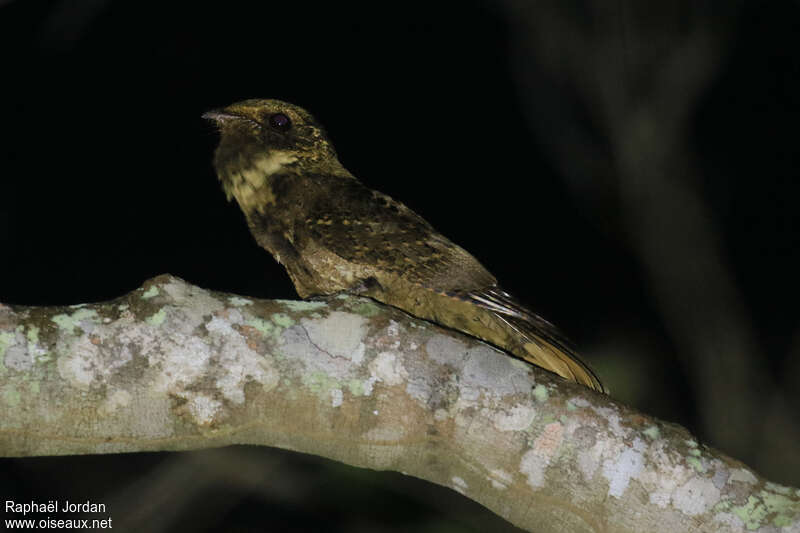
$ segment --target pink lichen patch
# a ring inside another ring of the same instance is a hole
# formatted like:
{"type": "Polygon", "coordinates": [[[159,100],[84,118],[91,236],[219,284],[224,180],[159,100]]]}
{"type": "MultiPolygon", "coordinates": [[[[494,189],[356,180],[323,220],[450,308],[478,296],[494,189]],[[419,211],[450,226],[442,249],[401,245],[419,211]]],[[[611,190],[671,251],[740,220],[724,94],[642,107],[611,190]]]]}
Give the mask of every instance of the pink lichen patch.
{"type": "Polygon", "coordinates": [[[540,455],[544,455],[549,456],[553,455],[562,441],[564,430],[564,428],[562,424],[558,422],[553,422],[545,426],[543,433],[534,441],[533,448],[540,455]]]}
{"type": "Polygon", "coordinates": [[[558,422],[554,422],[545,426],[543,433],[535,440],[531,449],[523,455],[520,465],[520,472],[526,476],[528,484],[534,488],[540,488],[544,486],[545,482],[545,471],[550,462],[551,457],[555,454],[562,440],[564,430],[562,425],[558,422]]]}

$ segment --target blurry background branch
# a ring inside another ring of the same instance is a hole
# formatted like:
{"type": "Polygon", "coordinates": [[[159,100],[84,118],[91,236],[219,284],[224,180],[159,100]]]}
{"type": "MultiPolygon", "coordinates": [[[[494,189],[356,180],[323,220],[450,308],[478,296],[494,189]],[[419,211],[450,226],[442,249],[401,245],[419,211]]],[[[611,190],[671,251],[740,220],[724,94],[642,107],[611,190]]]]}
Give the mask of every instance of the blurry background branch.
{"type": "Polygon", "coordinates": [[[503,2],[513,27],[518,77],[531,125],[549,151],[576,198],[600,216],[616,204],[619,214],[612,230],[627,235],[629,246],[638,257],[645,280],[682,365],[691,381],[706,438],[741,457],[758,457],[756,465],[769,470],[789,468],[796,473],[800,467],[800,454],[784,453],[798,432],[798,410],[787,405],[786,391],[796,390],[798,372],[779,372],[786,382],[777,382],[767,371],[769,360],[759,342],[754,321],[732,274],[717,222],[703,195],[704,178],[695,161],[692,142],[695,117],[702,99],[728,58],[730,38],[737,28],[741,3],[644,3],[626,0],[615,2],[526,2],[510,0],[503,2]],[[767,437],[776,426],[788,435],[786,439],[767,437]],[[551,91],[539,85],[562,88],[551,91]],[[781,464],[769,464],[779,456],[781,464]]]}
{"type": "MultiPolygon", "coordinates": [[[[685,429],[643,415],[610,399],[507,356],[463,335],[452,333],[366,299],[342,296],[328,302],[260,301],[201,290],[171,276],[160,276],[124,297],[110,302],[64,308],[0,306],[0,386],[4,407],[0,425],[0,454],[7,456],[56,455],[201,449],[236,444],[275,446],[323,456],[357,466],[398,471],[453,488],[529,531],[611,531],[687,530],[744,532],[761,527],[797,527],[800,522],[800,491],[764,481],[742,464],[698,443],[685,429]]],[[[189,480],[193,458],[163,470],[150,488],[149,506],[159,506],[160,494],[178,478],[189,480]]],[[[222,471],[247,472],[245,455],[216,456],[222,471]]],[[[262,485],[256,472],[231,478],[231,482],[262,485]]],[[[125,525],[136,528],[137,517],[125,515],[125,525]]],[[[197,486],[180,496],[190,501],[197,486]]]]}

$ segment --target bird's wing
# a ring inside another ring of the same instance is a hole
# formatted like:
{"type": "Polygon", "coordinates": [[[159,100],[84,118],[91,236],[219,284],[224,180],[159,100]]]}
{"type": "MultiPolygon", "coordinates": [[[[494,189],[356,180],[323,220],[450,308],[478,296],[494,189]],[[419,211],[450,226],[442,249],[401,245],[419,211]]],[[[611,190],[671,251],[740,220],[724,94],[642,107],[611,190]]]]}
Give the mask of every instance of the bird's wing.
{"type": "Polygon", "coordinates": [[[348,262],[375,266],[383,272],[393,273],[407,281],[441,291],[477,289],[495,284],[496,280],[473,256],[438,233],[422,218],[404,205],[381,193],[369,189],[355,180],[341,180],[336,189],[336,198],[326,198],[312,205],[304,222],[313,241],[348,262]]]}

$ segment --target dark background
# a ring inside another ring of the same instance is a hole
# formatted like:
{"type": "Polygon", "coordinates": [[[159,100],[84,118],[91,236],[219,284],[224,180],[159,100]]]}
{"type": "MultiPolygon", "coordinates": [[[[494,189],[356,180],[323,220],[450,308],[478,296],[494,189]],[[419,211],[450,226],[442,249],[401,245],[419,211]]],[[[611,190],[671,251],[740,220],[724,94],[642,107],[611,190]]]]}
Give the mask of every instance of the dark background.
{"type": "MultiPolygon", "coordinates": [[[[685,425],[707,444],[729,452],[776,482],[799,485],[800,294],[800,233],[797,126],[800,115],[800,6],[796,2],[736,3],[542,2],[303,2],[221,3],[209,6],[161,2],[0,0],[1,113],[0,128],[0,302],[30,305],[70,304],[110,299],[136,288],[146,279],[166,271],[203,287],[258,297],[296,298],[286,272],[252,241],[237,206],[226,203],[210,164],[217,135],[200,113],[247,97],[281,98],[306,107],[325,124],[345,166],[368,185],[404,202],[481,260],[507,289],[565,330],[618,398],[651,414],[685,425]]],[[[373,473],[286,452],[251,447],[193,453],[2,460],[0,492],[18,501],[61,499],[111,502],[115,526],[143,530],[497,531],[511,526],[453,492],[392,473],[373,473]]]]}

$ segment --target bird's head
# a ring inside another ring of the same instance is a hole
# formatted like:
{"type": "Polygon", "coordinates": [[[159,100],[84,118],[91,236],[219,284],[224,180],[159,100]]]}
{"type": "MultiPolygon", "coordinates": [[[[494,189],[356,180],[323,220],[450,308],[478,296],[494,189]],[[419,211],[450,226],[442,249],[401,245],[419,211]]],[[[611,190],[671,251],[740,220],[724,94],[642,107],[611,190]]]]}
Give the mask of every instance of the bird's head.
{"type": "Polygon", "coordinates": [[[214,121],[219,128],[221,139],[214,156],[214,166],[229,200],[235,197],[246,213],[256,209],[263,211],[266,205],[273,201],[270,180],[274,175],[282,173],[346,173],[339,163],[333,146],[322,127],[311,114],[299,107],[279,100],[263,99],[251,99],[232,104],[224,108],[207,112],[202,117],[214,121]]]}

